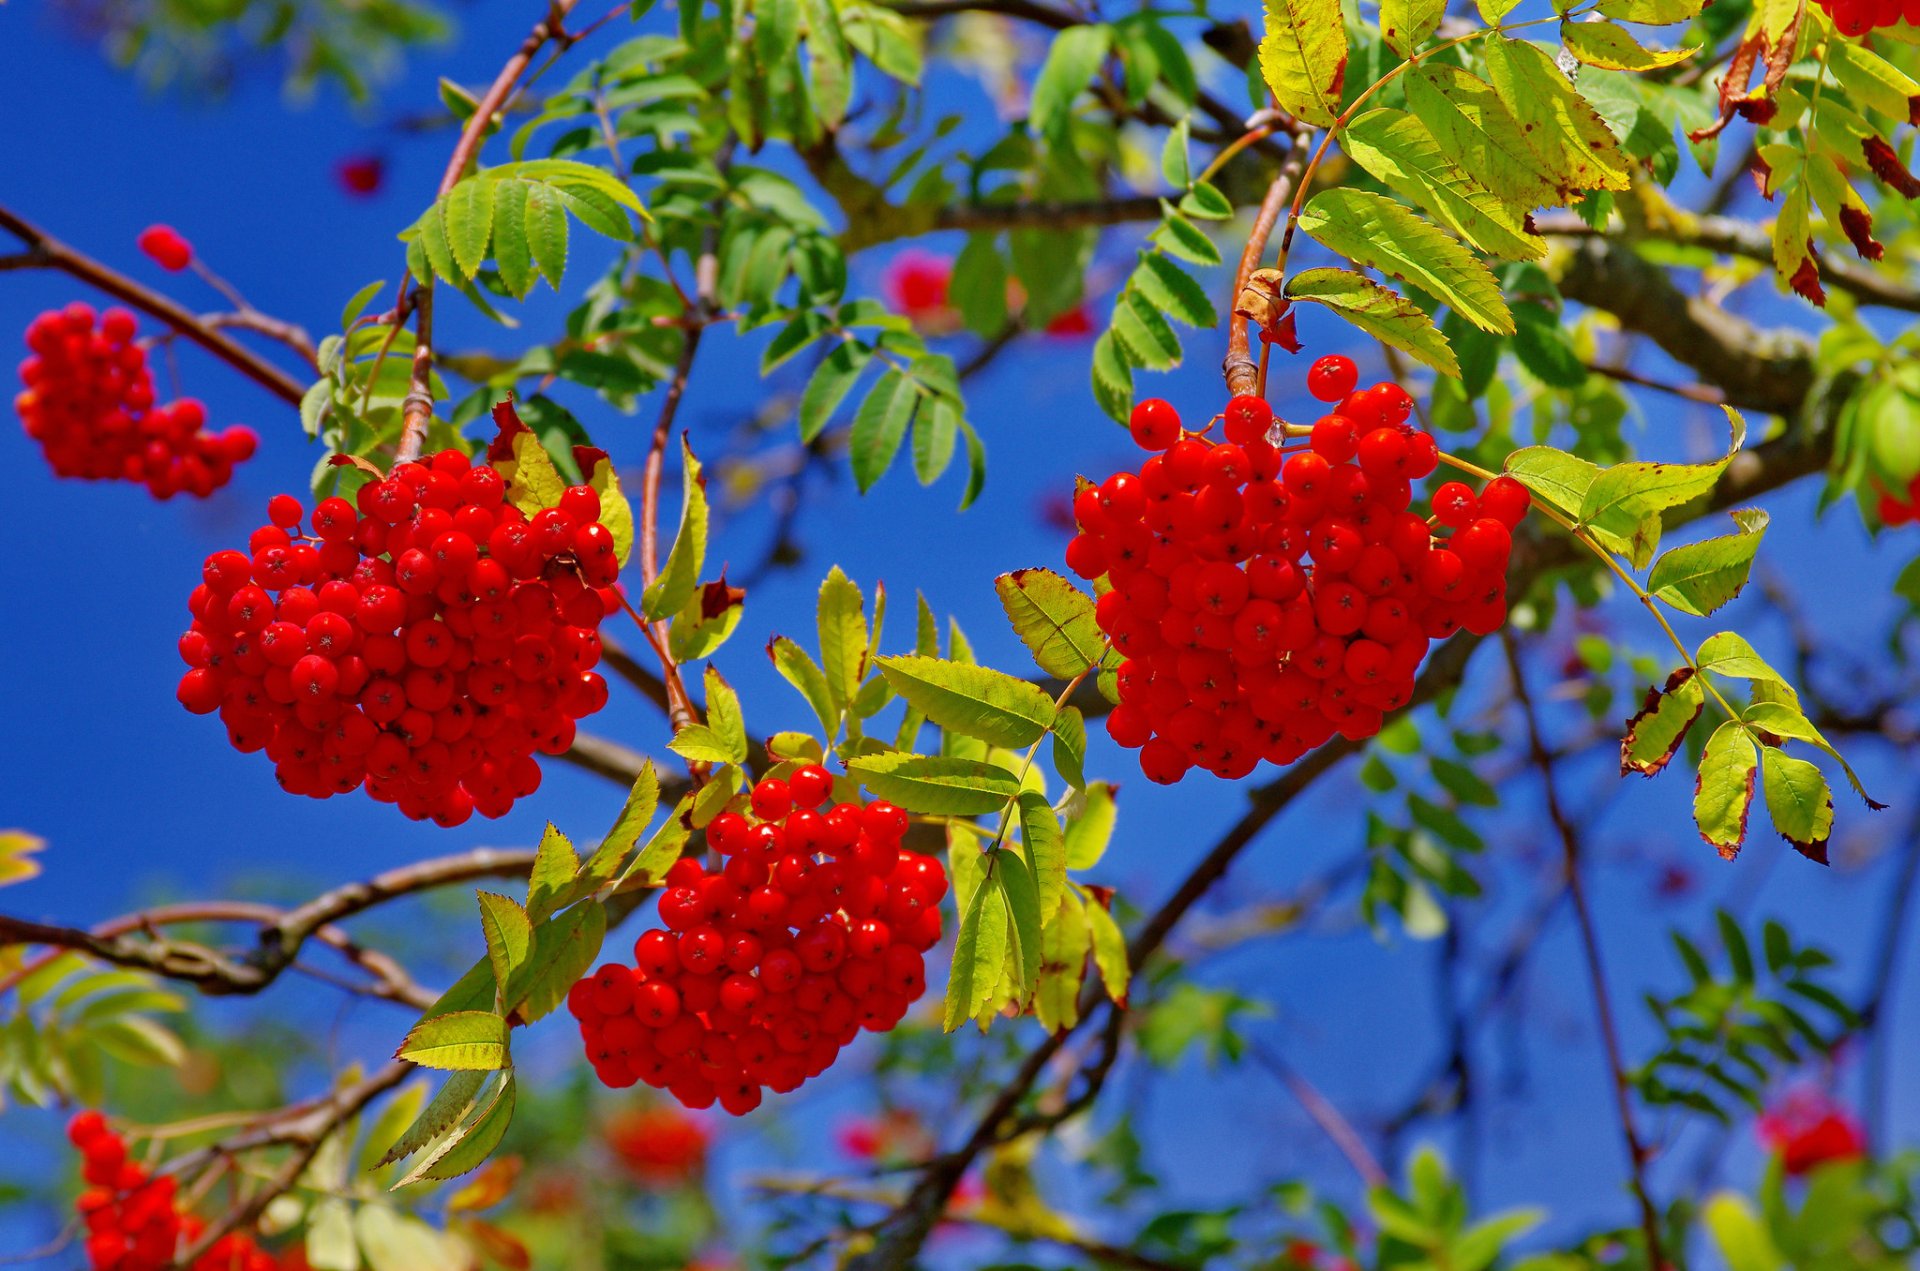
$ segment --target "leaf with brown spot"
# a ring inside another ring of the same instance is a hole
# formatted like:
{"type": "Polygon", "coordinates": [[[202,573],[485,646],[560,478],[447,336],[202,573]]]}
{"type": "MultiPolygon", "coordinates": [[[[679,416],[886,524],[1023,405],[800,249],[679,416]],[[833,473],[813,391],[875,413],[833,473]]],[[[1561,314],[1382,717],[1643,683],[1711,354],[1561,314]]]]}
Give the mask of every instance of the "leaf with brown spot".
{"type": "Polygon", "coordinates": [[[1702,755],[1697,776],[1693,810],[1700,836],[1725,859],[1734,859],[1743,843],[1753,796],[1758,760],[1757,747],[1743,724],[1732,720],[1723,723],[1711,736],[1702,755]]]}
{"type": "Polygon", "coordinates": [[[1878,135],[1864,138],[1862,145],[1863,154],[1868,167],[1875,177],[1891,189],[1909,199],[1920,197],[1920,178],[1916,178],[1904,165],[1891,145],[1878,135]]]}
{"type": "Polygon", "coordinates": [[[1704,708],[1704,691],[1691,666],[1682,666],[1672,673],[1664,685],[1649,688],[1640,711],[1627,720],[1621,747],[1621,775],[1636,772],[1646,777],[1653,777],[1667,766],[1704,708]]]}

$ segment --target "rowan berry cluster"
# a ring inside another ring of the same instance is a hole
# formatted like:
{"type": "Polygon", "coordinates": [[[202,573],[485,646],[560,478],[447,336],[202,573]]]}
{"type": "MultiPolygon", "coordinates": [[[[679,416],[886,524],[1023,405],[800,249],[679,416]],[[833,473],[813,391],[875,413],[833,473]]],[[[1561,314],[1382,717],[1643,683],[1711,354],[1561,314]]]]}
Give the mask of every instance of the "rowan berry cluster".
{"type": "Polygon", "coordinates": [[[608,1125],[604,1137],[618,1160],[630,1175],[643,1186],[659,1188],[680,1185],[693,1179],[704,1169],[710,1137],[704,1124],[676,1106],[655,1104],[631,1109],[616,1116],[608,1125]]]}
{"type": "Polygon", "coordinates": [[[1851,37],[1859,37],[1877,29],[1899,25],[1920,26],[1920,0],[1816,0],[1842,34],[1851,37]]]}
{"type": "Polygon", "coordinates": [[[533,754],[561,754],[574,742],[575,721],[606,704],[598,626],[618,606],[616,546],[592,487],[569,487],[556,506],[528,516],[511,501],[499,470],[449,449],[361,487],[355,500],[323,499],[308,518],[298,498],[277,494],[245,550],[211,554],[188,604],[194,620],[179,645],[187,670],[177,696],[190,712],[220,714],[236,750],[266,752],[287,791],[322,798],[360,788],[411,817],[453,827],[475,812],[497,819],[540,785],[541,769],[533,754]]]}
{"type": "Polygon", "coordinates": [[[184,492],[203,498],[230,481],[234,465],[253,456],[259,439],[250,429],[235,425],[217,434],[205,431],[205,409],[192,398],[156,405],[145,351],[134,342],[136,323],[131,313],[114,307],[97,317],[91,306],[76,303],[38,315],[25,331],[31,355],[19,368],[25,388],[14,402],[27,434],[40,444],[55,474],[64,477],[125,480],[142,483],[160,500],[184,492]]]}
{"type": "MultiPolygon", "coordinates": [[[[130,1159],[123,1139],[113,1132],[99,1112],[88,1110],[77,1114],[68,1125],[68,1138],[83,1156],[83,1178],[89,1185],[75,1203],[85,1230],[85,1250],[92,1271],[160,1271],[174,1264],[181,1245],[197,1241],[205,1230],[204,1222],[178,1209],[176,1179],[167,1175],[156,1175],[130,1159]]],[[[191,1264],[189,1271],[281,1271],[281,1262],[244,1233],[231,1233],[220,1238],[191,1264]]]]}
{"type": "Polygon", "coordinates": [[[741,1116],[760,1105],[763,1088],[785,1094],[826,1070],[862,1028],[879,1033],[893,1028],[926,989],[924,955],[941,937],[940,901],[948,886],[938,860],[901,849],[907,814],[887,802],[827,804],[833,783],[825,769],[808,764],[785,780],[769,777],[752,787],[747,814],[725,811],[708,826],[707,842],[726,862],[716,873],[685,857],[670,870],[658,907],[664,929],[648,930],[634,943],[635,968],[611,962],[574,985],[568,999],[596,1073],[606,1085],[622,1089],[639,1081],[666,1091],[688,1108],[720,1107],[741,1116]]]}
{"type": "Polygon", "coordinates": [[[1184,434],[1175,408],[1158,399],[1139,403],[1129,421],[1136,442],[1155,453],[1137,472],[1122,472],[1077,493],[1074,506],[1080,532],[1066,550],[1068,566],[1088,580],[1106,576],[1113,587],[1095,605],[1098,623],[1125,660],[1118,670],[1119,705],[1108,715],[1108,732],[1120,745],[1141,750],[1142,771],[1153,782],[1174,783],[1196,765],[1231,780],[1248,775],[1261,760],[1289,764],[1336,734],[1359,741],[1378,732],[1385,713],[1407,705],[1427,645],[1463,628],[1485,635],[1503,624],[1510,536],[1530,504],[1524,486],[1500,476],[1479,493],[1451,480],[1432,492],[1430,517],[1413,510],[1414,484],[1434,472],[1438,453],[1431,436],[1407,425],[1412,400],[1398,385],[1384,382],[1357,392],[1355,366],[1343,357],[1317,360],[1306,381],[1316,399],[1337,405],[1299,438],[1290,439],[1260,397],[1237,396],[1225,405],[1222,440],[1184,434]]]}

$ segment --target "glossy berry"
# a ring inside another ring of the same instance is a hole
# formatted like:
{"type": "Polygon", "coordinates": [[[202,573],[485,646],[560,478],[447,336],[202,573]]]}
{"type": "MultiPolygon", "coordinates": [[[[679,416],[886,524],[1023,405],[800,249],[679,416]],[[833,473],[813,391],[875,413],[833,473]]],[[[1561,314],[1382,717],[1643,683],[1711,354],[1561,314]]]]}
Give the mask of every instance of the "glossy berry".
{"type": "Polygon", "coordinates": [[[490,465],[473,465],[464,452],[444,451],[359,488],[354,501],[330,497],[310,512],[293,495],[275,495],[246,552],[231,548],[208,557],[188,606],[194,619],[179,648],[188,665],[176,696],[193,713],[218,714],[237,750],[265,752],[286,790],[320,799],[361,789],[413,819],[457,826],[473,814],[499,818],[542,782],[538,755],[563,753],[573,742],[577,720],[605,706],[598,631],[619,566],[610,531],[588,515],[586,500],[569,490],[564,508],[538,511],[558,532],[537,536],[490,465]]]}
{"type": "Polygon", "coordinates": [[[822,805],[832,782],[823,769],[809,766],[758,782],[739,809],[723,812],[707,827],[708,842],[728,863],[715,875],[690,856],[671,868],[658,907],[663,928],[644,932],[634,944],[634,968],[609,963],[574,985],[567,996],[591,1064],[602,1082],[617,1089],[644,1082],[694,1109],[715,1105],[740,1116],[758,1107],[766,1092],[787,1093],[826,1070],[861,1031],[891,1030],[926,990],[924,955],[939,941],[946,874],[938,860],[901,849],[909,820],[898,808],[886,803],[822,805]]]}
{"type": "Polygon", "coordinates": [[[1357,381],[1357,369],[1350,359],[1337,355],[1328,355],[1317,359],[1309,368],[1306,378],[1307,391],[1317,400],[1330,403],[1340,401],[1353,391],[1357,381]]]}
{"type": "Polygon", "coordinates": [[[144,229],[137,238],[138,248],[163,269],[174,273],[186,269],[193,259],[193,251],[186,239],[168,225],[156,224],[144,229]]]}
{"type": "MultiPolygon", "coordinates": [[[[1439,454],[1430,436],[1405,425],[1413,402],[1396,384],[1356,387],[1350,361],[1323,357],[1309,374],[1315,396],[1340,403],[1312,426],[1307,442],[1273,450],[1251,399],[1236,398],[1223,409],[1225,442],[1153,432],[1155,455],[1136,474],[1118,473],[1075,499],[1080,532],[1068,547],[1069,567],[1112,584],[1095,605],[1095,620],[1124,659],[1117,671],[1119,702],[1105,725],[1117,744],[1138,750],[1142,772],[1154,782],[1175,782],[1196,766],[1230,779],[1245,776],[1263,761],[1284,766],[1338,735],[1358,741],[1377,733],[1388,713],[1406,706],[1428,644],[1460,630],[1491,633],[1506,619],[1505,575],[1515,527],[1529,506],[1526,489],[1502,476],[1477,492],[1463,482],[1443,482],[1432,494],[1433,519],[1412,510],[1413,484],[1433,473],[1439,454]]],[[[1173,414],[1164,403],[1143,403],[1133,417],[1136,433],[1173,414]]]]}
{"type": "Polygon", "coordinates": [[[253,431],[237,425],[217,434],[206,431],[204,407],[192,398],[157,405],[145,351],[135,343],[136,321],[125,309],[109,309],[97,317],[91,307],[78,303],[39,315],[26,329],[26,342],[32,354],[19,368],[25,388],[14,401],[27,435],[38,442],[57,476],[102,480],[125,480],[144,484],[155,498],[166,499],[183,492],[203,498],[230,481],[235,465],[251,457],[258,443],[253,431]]]}
{"type": "Polygon", "coordinates": [[[1165,451],[1181,438],[1181,426],[1179,416],[1170,404],[1160,399],[1146,399],[1136,405],[1130,414],[1129,429],[1134,441],[1144,449],[1152,451],[1165,451]]]}

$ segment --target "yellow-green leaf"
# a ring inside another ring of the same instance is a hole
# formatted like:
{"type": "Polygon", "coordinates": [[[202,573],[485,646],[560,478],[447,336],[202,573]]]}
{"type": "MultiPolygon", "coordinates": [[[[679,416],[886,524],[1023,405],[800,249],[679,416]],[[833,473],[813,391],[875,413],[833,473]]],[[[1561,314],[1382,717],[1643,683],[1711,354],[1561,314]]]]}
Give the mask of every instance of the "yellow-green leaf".
{"type": "Polygon", "coordinates": [[[1339,0],[1265,0],[1265,33],[1258,50],[1262,75],[1280,107],[1303,122],[1322,127],[1331,126],[1339,112],[1343,79],[1348,59],[1348,44],[1339,0]]]}
{"type": "Polygon", "coordinates": [[[1831,834],[1834,817],[1831,791],[1825,778],[1814,764],[1769,747],[1763,751],[1762,781],[1765,800],[1776,831],[1802,854],[1821,863],[1827,863],[1827,842],[1831,834]]]}
{"type": "Polygon", "coordinates": [[[1388,45],[1404,57],[1432,36],[1446,10],[1446,0],[1380,0],[1380,30],[1388,45]]]}
{"type": "Polygon", "coordinates": [[[1486,190],[1511,207],[1526,209],[1567,202],[1575,191],[1573,174],[1548,167],[1526,142],[1522,128],[1488,82],[1461,68],[1425,60],[1404,76],[1409,110],[1425,125],[1440,154],[1486,190]]]}
{"type": "Polygon", "coordinates": [[[1747,819],[1753,797],[1757,754],[1754,743],[1742,722],[1730,721],[1722,724],[1709,739],[1700,762],[1694,800],[1694,815],[1701,837],[1728,860],[1737,854],[1745,836],[1747,819]]]}
{"type": "Polygon", "coordinates": [[[1736,534],[1711,538],[1669,550],[1655,561],[1647,579],[1647,591],[1688,614],[1704,617],[1736,597],[1747,583],[1753,559],[1769,522],[1768,513],[1759,509],[1741,509],[1730,513],[1740,530],[1736,534]]]}
{"type": "Polygon", "coordinates": [[[1630,186],[1632,163],[1620,148],[1611,130],[1544,50],[1526,41],[1495,37],[1483,45],[1491,80],[1503,103],[1521,124],[1528,143],[1549,169],[1570,171],[1579,189],[1625,190],[1630,186]]]}
{"type": "Polygon", "coordinates": [[[890,686],[936,725],[1003,747],[1016,748],[1029,746],[1048,731],[1055,714],[1052,698],[1032,684],[986,667],[912,655],[880,659],[878,665],[890,686]]]}
{"type": "Polygon", "coordinates": [[[448,1013],[423,1020],[410,1032],[397,1052],[397,1056],[428,1068],[474,1071],[494,1070],[505,1066],[507,1058],[508,1027],[505,1018],[490,1011],[467,1010],[448,1013]]]}
{"type": "Polygon", "coordinates": [[[680,523],[666,561],[659,575],[643,594],[642,611],[648,619],[658,620],[670,617],[685,606],[694,593],[705,561],[709,524],[709,512],[704,473],[687,440],[683,435],[683,501],[680,523]]]}
{"type": "Polygon", "coordinates": [[[1301,229],[1331,250],[1358,264],[1420,289],[1440,300],[1480,329],[1499,334],[1512,334],[1515,324],[1490,269],[1455,238],[1393,200],[1373,192],[1351,188],[1323,190],[1306,206],[1298,222],[1301,229]]]}
{"type": "Polygon", "coordinates": [[[848,764],[849,773],[876,795],[909,811],[935,815],[980,815],[1001,810],[1021,789],[1015,775],[999,765],[961,758],[918,755],[889,751],[858,757],[848,764]]]}
{"type": "Polygon", "coordinates": [[[1482,184],[1480,180],[1442,152],[1433,134],[1418,117],[1383,107],[1358,116],[1340,133],[1341,146],[1359,165],[1397,193],[1423,209],[1483,252],[1508,259],[1537,259],[1545,253],[1545,240],[1527,230],[1522,214],[1482,184]]]}
{"type": "Polygon", "coordinates": [[[1322,268],[1303,271],[1287,281],[1285,291],[1291,299],[1317,302],[1334,310],[1360,328],[1443,373],[1458,378],[1459,366],[1449,342],[1432,323],[1431,317],[1403,297],[1358,273],[1341,269],[1322,268]]]}
{"type": "Polygon", "coordinates": [[[1580,62],[1605,69],[1638,72],[1674,65],[1691,57],[1698,50],[1689,47],[1669,50],[1653,49],[1642,45],[1626,29],[1609,22],[1571,21],[1561,23],[1561,37],[1565,48],[1580,62]]]}

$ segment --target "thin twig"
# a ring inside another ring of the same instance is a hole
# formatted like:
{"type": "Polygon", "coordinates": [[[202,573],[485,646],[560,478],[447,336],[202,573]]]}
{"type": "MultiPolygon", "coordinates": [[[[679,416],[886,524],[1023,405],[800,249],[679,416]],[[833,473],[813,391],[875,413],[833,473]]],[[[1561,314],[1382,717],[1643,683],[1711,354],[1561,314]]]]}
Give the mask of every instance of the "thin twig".
{"type": "Polygon", "coordinates": [[[1258,367],[1251,356],[1250,323],[1241,310],[1240,296],[1252,273],[1258,268],[1280,214],[1292,198],[1296,181],[1300,178],[1307,161],[1307,142],[1312,130],[1296,123],[1288,132],[1291,148],[1261,202],[1236,270],[1231,294],[1227,352],[1222,365],[1229,394],[1238,395],[1254,392],[1259,379],[1258,367]]]}

